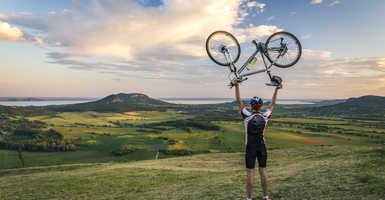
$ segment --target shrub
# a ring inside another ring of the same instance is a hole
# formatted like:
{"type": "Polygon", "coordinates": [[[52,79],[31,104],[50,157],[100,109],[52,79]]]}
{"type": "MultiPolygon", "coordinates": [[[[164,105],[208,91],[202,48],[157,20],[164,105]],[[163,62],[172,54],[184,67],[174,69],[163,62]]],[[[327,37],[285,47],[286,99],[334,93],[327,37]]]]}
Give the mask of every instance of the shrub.
{"type": "Polygon", "coordinates": [[[13,133],[9,135],[4,138],[4,142],[0,142],[0,148],[5,149],[14,150],[18,150],[19,147],[23,146],[22,151],[30,151],[34,152],[38,151],[42,152],[63,151],[75,151],[76,147],[73,140],[69,139],[64,139],[63,135],[55,130],[51,129],[47,131],[43,131],[39,130],[26,128],[22,129],[23,128],[17,128],[13,133]]]}
{"type": "Polygon", "coordinates": [[[125,145],[121,145],[119,149],[115,150],[114,149],[111,153],[116,156],[121,156],[126,155],[133,152],[142,149],[135,146],[127,144],[123,144],[125,145]]]}
{"type": "Polygon", "coordinates": [[[169,150],[160,150],[160,152],[161,152],[168,155],[175,155],[180,156],[189,155],[193,154],[193,152],[189,150],[185,149],[173,149],[169,150]]]}

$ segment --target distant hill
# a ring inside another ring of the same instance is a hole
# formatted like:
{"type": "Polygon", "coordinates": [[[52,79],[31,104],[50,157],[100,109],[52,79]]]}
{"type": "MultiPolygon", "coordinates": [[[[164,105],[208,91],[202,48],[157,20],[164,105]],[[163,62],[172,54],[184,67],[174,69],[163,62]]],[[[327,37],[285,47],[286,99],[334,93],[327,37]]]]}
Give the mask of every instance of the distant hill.
{"type": "MultiPolygon", "coordinates": [[[[35,115],[46,111],[67,112],[84,112],[88,111],[103,112],[118,112],[141,111],[164,111],[168,109],[175,109],[191,113],[210,116],[215,120],[214,118],[221,116],[221,118],[232,119],[237,116],[237,112],[233,112],[237,105],[236,101],[212,105],[208,104],[197,105],[175,104],[152,98],[144,94],[138,93],[120,93],[111,95],[96,101],[84,103],[65,105],[56,105],[40,107],[13,108],[13,107],[0,106],[0,113],[35,115]]],[[[304,116],[302,117],[310,116],[354,118],[374,119],[380,117],[385,118],[385,97],[369,95],[356,98],[350,98],[346,100],[330,100],[313,104],[305,105],[277,105],[275,113],[275,116],[304,116]]]]}
{"type": "Polygon", "coordinates": [[[385,97],[379,96],[367,95],[369,96],[364,96],[356,98],[350,98],[345,101],[344,102],[332,105],[317,107],[308,108],[307,110],[311,112],[309,113],[328,116],[348,116],[352,117],[357,116],[374,116],[385,117],[385,97]]]}
{"type": "Polygon", "coordinates": [[[168,103],[163,101],[151,98],[144,94],[136,93],[125,94],[125,93],[116,94],[110,95],[102,99],[92,102],[83,103],[77,104],[66,105],[54,106],[48,106],[45,108],[61,112],[83,112],[87,111],[104,112],[125,112],[129,111],[152,110],[164,110],[173,104],[168,103]]]}
{"type": "Polygon", "coordinates": [[[337,104],[341,103],[346,102],[346,99],[333,99],[331,100],[324,100],[316,102],[313,102],[316,104],[320,106],[328,106],[337,104]]]}
{"type": "Polygon", "coordinates": [[[126,93],[118,93],[120,94],[116,94],[110,95],[100,100],[94,102],[97,103],[112,104],[123,103],[127,103],[144,104],[149,105],[147,104],[154,105],[164,105],[169,104],[169,103],[159,100],[151,98],[144,94],[136,93],[124,94],[126,93]]]}

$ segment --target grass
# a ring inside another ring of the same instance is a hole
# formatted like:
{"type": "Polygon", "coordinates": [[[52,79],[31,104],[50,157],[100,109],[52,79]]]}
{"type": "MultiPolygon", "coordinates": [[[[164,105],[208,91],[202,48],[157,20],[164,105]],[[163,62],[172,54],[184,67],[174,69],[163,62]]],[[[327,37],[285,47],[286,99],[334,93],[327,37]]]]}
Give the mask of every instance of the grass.
{"type": "MultiPolygon", "coordinates": [[[[0,170],[0,198],[5,200],[18,199],[138,199],[180,199],[191,200],[200,199],[204,200],[221,199],[241,199],[245,197],[244,181],[245,175],[243,153],[215,153],[157,160],[140,161],[127,163],[112,163],[80,165],[68,165],[34,168],[0,170]]],[[[310,147],[303,147],[269,150],[268,171],[270,186],[270,196],[274,199],[336,199],[340,200],[371,199],[381,200],[385,198],[383,188],[385,180],[385,171],[379,168],[384,165],[382,157],[384,153],[383,149],[377,147],[329,146],[322,146],[310,147]]],[[[258,180],[256,183],[254,197],[261,197],[261,191],[258,180]]]]}
{"type": "MultiPolygon", "coordinates": [[[[193,114],[188,115],[170,110],[165,112],[147,111],[120,113],[98,113],[94,112],[74,113],[60,113],[55,116],[36,116],[28,119],[43,121],[66,137],[77,140],[79,147],[77,152],[22,152],[26,167],[22,168],[17,151],[0,150],[0,199],[139,199],[240,199],[244,198],[244,183],[245,175],[243,155],[245,134],[242,122],[228,121],[217,121],[211,122],[220,127],[219,131],[204,130],[193,127],[186,129],[164,125],[153,128],[139,125],[193,118],[193,114]],[[160,151],[159,160],[153,160],[158,149],[180,150],[199,155],[176,157],[160,151]],[[138,150],[119,157],[110,153],[123,145],[129,145],[138,150]],[[118,126],[117,122],[134,126],[118,126]]],[[[343,119],[301,118],[274,118],[265,133],[269,153],[268,170],[271,190],[270,195],[275,199],[371,199],[376,200],[385,199],[385,177],[383,168],[385,159],[384,146],[380,144],[385,140],[385,129],[375,128],[367,128],[379,122],[361,120],[357,122],[343,119]]],[[[261,194],[260,188],[256,187],[257,195],[261,194]]]]}
{"type": "MultiPolygon", "coordinates": [[[[49,166],[54,165],[70,164],[95,163],[120,162],[130,162],[138,160],[150,159],[154,158],[156,152],[148,150],[144,150],[132,153],[126,156],[113,156],[110,151],[102,151],[90,150],[82,151],[80,150],[75,152],[23,152],[23,156],[25,161],[25,166],[28,167],[49,166]]],[[[4,169],[21,168],[21,163],[18,157],[18,153],[16,151],[0,150],[0,158],[2,162],[0,162],[0,169],[4,169]]],[[[161,157],[168,157],[165,155],[161,155],[161,157]]]]}
{"type": "MultiPolygon", "coordinates": [[[[55,153],[23,152],[27,167],[43,165],[73,164],[103,162],[122,162],[147,159],[151,159],[158,149],[185,150],[194,154],[213,152],[244,152],[244,142],[245,136],[242,122],[220,121],[215,121],[214,124],[222,128],[218,131],[210,131],[193,128],[189,131],[179,128],[163,126],[164,130],[156,131],[150,128],[141,128],[137,126],[127,127],[117,127],[114,122],[122,122],[137,125],[180,119],[192,118],[194,115],[181,114],[176,111],[168,110],[167,112],[147,111],[120,113],[98,113],[94,112],[76,113],[60,113],[55,116],[43,116],[31,117],[30,120],[41,120],[49,124],[50,128],[57,130],[66,137],[75,139],[79,145],[77,152],[55,153]],[[131,145],[144,150],[132,153],[126,156],[116,157],[111,152],[120,148],[123,145],[131,145]]],[[[351,135],[350,132],[355,133],[363,128],[348,120],[338,119],[329,120],[325,119],[279,118],[272,118],[273,123],[266,131],[265,137],[269,149],[279,149],[326,145],[375,145],[385,139],[381,134],[382,129],[375,129],[380,133],[364,132],[357,132],[361,135],[351,135]],[[307,129],[321,125],[329,127],[328,132],[316,132],[307,129]],[[381,135],[377,138],[370,138],[371,135],[381,135]]],[[[17,152],[7,151],[0,151],[0,169],[21,167],[17,152]]],[[[160,157],[170,157],[161,153],[160,157]]]]}
{"type": "Polygon", "coordinates": [[[275,118],[274,121],[281,122],[294,122],[306,124],[346,124],[346,122],[341,120],[337,120],[323,119],[305,118],[275,118]]]}
{"type": "Polygon", "coordinates": [[[139,124],[166,121],[176,119],[183,119],[188,117],[175,111],[169,110],[165,112],[153,111],[124,112],[126,113],[110,113],[86,112],[66,112],[60,113],[54,116],[40,116],[28,117],[26,118],[32,121],[37,120],[43,121],[52,126],[72,126],[75,124],[86,124],[96,126],[113,125],[110,121],[115,121],[128,122],[134,124],[139,124]]]}

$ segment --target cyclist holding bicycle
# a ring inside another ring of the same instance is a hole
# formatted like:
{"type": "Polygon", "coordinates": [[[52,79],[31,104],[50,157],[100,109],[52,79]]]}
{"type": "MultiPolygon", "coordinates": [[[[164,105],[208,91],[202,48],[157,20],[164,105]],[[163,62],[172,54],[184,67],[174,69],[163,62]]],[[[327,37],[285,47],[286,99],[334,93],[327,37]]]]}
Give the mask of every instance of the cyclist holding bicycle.
{"type": "Polygon", "coordinates": [[[265,143],[264,133],[268,119],[269,119],[276,102],[278,90],[282,88],[282,83],[276,86],[271,103],[267,110],[263,113],[259,112],[263,104],[262,98],[254,97],[250,100],[250,104],[252,109],[252,113],[245,108],[243,104],[240,95],[239,84],[236,80],[234,84],[235,88],[235,93],[239,108],[244,119],[245,128],[246,134],[246,148],[245,159],[247,171],[247,178],[246,182],[247,196],[246,200],[251,200],[251,197],[254,180],[254,171],[256,159],[258,159],[259,171],[263,191],[264,195],[264,200],[272,200],[268,197],[267,192],[268,182],[267,178],[266,169],[267,153],[265,143]]]}

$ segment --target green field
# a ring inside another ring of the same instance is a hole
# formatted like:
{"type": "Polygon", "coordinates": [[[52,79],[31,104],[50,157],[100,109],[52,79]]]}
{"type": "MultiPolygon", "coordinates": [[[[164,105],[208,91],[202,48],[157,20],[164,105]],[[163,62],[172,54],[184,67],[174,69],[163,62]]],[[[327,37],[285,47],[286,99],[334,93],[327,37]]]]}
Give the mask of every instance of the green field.
{"type": "MultiPolygon", "coordinates": [[[[232,121],[210,121],[212,125],[219,127],[219,130],[207,130],[190,125],[182,126],[166,123],[178,120],[192,121],[195,115],[171,110],[165,112],[153,111],[144,111],[120,113],[72,112],[58,113],[54,115],[49,115],[26,117],[31,121],[39,120],[47,124],[44,130],[53,129],[63,134],[65,138],[75,140],[79,150],[72,152],[23,152],[26,167],[66,164],[110,162],[123,162],[140,160],[153,159],[159,151],[158,158],[165,158],[174,156],[205,153],[242,152],[244,148],[244,132],[242,122],[236,118],[232,121]],[[129,145],[137,150],[122,156],[115,156],[110,153],[124,145],[129,145]]],[[[354,121],[341,119],[295,118],[279,117],[279,113],[277,117],[273,117],[268,126],[266,137],[268,148],[275,149],[330,145],[355,145],[382,146],[385,139],[385,129],[371,128],[372,121],[354,121]]],[[[15,151],[0,150],[0,157],[3,161],[0,165],[1,169],[21,167],[18,155],[15,151]]]]}
{"type": "MultiPolygon", "coordinates": [[[[34,167],[19,169],[0,170],[0,198],[5,200],[12,199],[166,199],[208,199],[243,199],[245,192],[244,185],[245,173],[242,153],[213,153],[156,160],[141,161],[126,163],[112,163],[57,165],[46,167],[34,167]]],[[[369,199],[378,200],[385,199],[385,173],[383,169],[385,152],[383,148],[362,146],[316,146],[269,150],[268,172],[270,185],[270,196],[274,199],[343,199],[348,200],[369,199]]],[[[256,186],[255,196],[260,196],[262,190],[256,186]]]]}
{"type": "MultiPolygon", "coordinates": [[[[215,111],[224,117],[215,117],[215,121],[202,109],[203,114],[196,111],[185,112],[175,109],[164,111],[144,111],[117,113],[79,112],[61,112],[28,116],[13,116],[8,118],[9,123],[39,124],[41,131],[54,130],[62,134],[64,138],[76,144],[76,151],[54,152],[39,152],[24,151],[20,153],[14,150],[0,149],[0,199],[243,199],[245,174],[243,157],[244,145],[244,133],[242,121],[236,110],[221,109],[215,111]]],[[[385,129],[380,125],[384,120],[354,120],[335,117],[331,118],[313,117],[286,117],[278,109],[270,120],[265,134],[269,155],[268,171],[271,185],[271,196],[276,199],[384,199],[385,184],[384,154],[385,129]]],[[[0,142],[5,141],[6,135],[0,136],[0,142]]],[[[258,186],[256,191],[261,192],[258,186]]]]}

